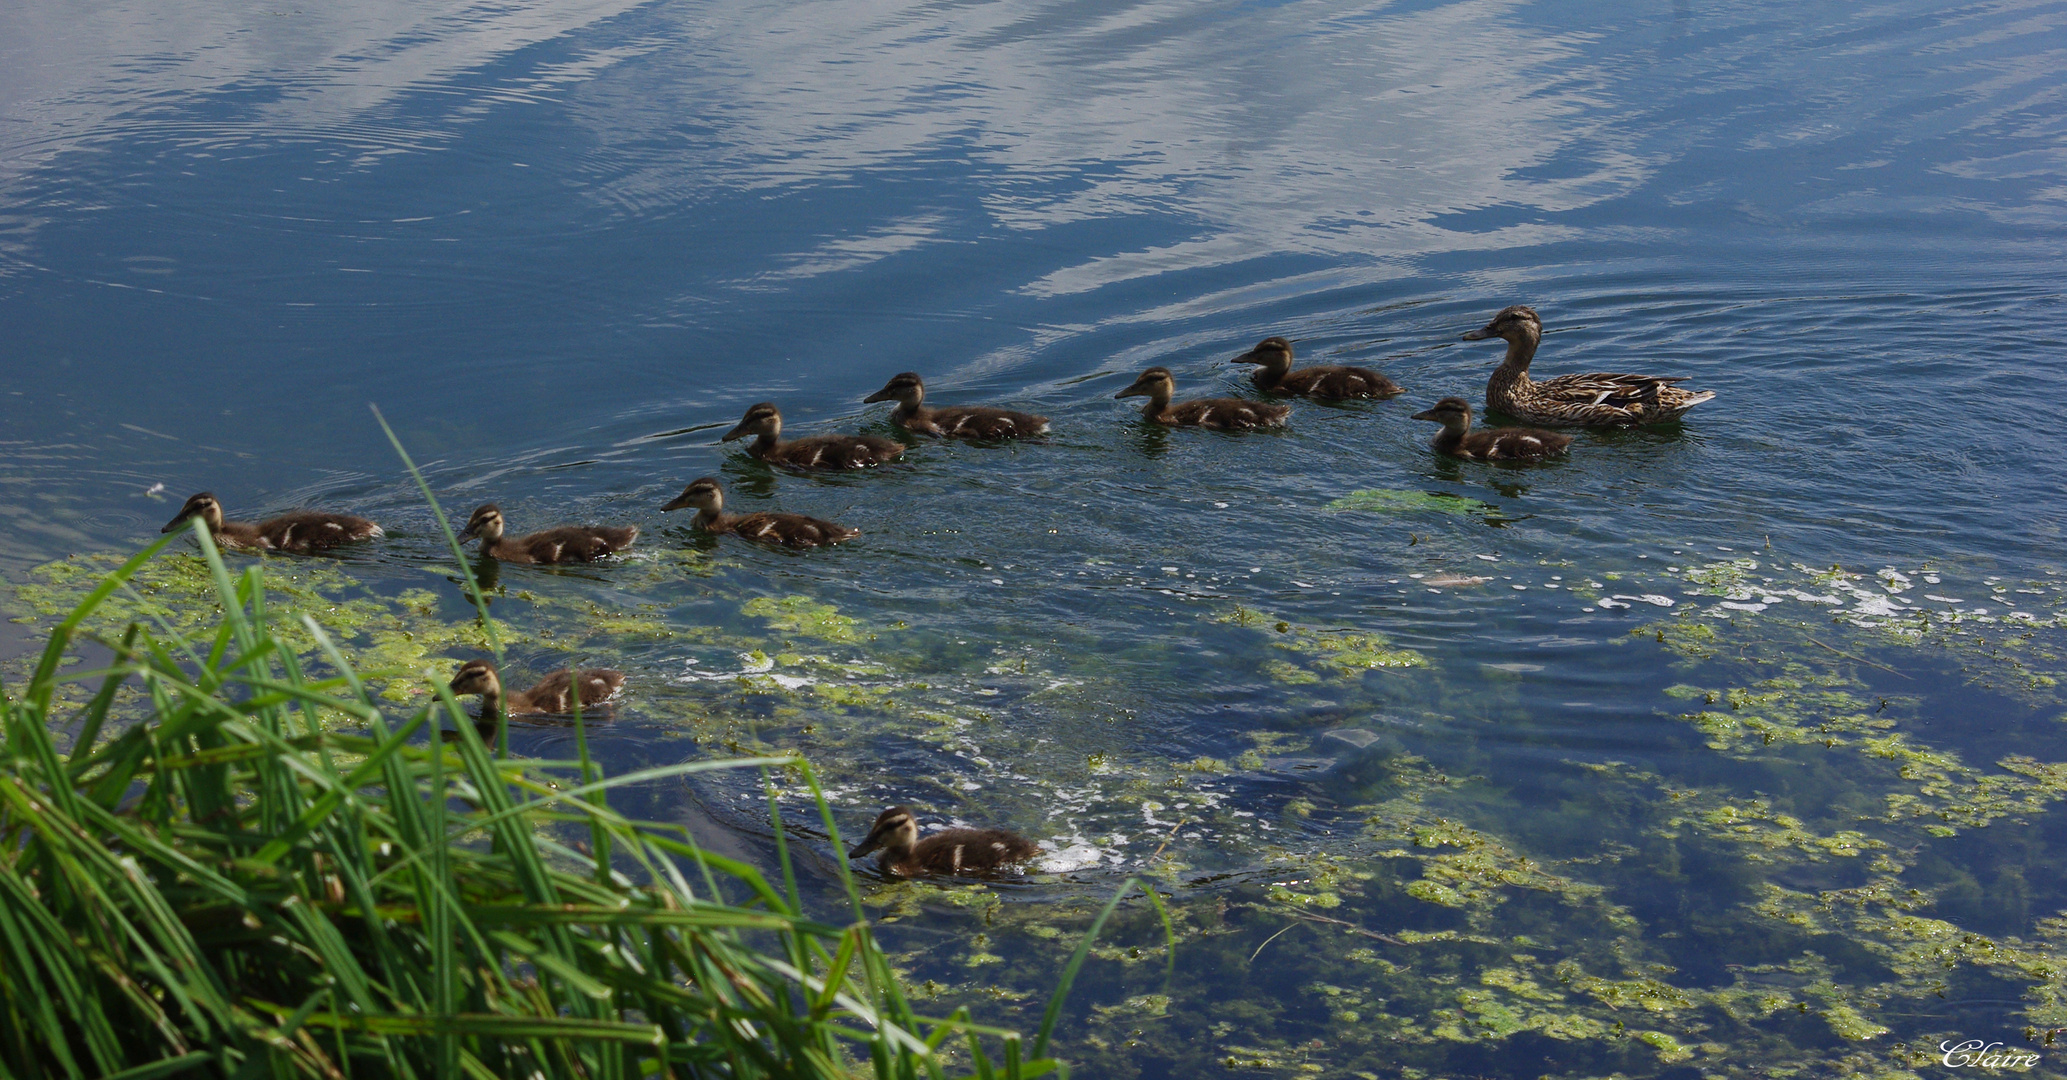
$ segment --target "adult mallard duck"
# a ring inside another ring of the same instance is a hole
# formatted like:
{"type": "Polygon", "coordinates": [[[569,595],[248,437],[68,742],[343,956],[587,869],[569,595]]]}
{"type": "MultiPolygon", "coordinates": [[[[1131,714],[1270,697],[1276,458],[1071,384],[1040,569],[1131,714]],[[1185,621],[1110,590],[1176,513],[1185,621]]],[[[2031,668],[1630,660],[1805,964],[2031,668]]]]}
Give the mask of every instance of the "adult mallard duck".
{"type": "Polygon", "coordinates": [[[921,377],[916,372],[905,372],[892,377],[884,388],[864,399],[864,404],[895,400],[900,403],[891,413],[892,421],[907,430],[918,434],[975,439],[1001,439],[1042,434],[1048,430],[1049,418],[1032,414],[985,406],[953,406],[936,410],[924,405],[925,389],[921,377]]]}
{"type": "Polygon", "coordinates": [[[1283,424],[1290,411],[1289,406],[1234,398],[1200,399],[1174,404],[1170,400],[1174,392],[1174,378],[1167,368],[1156,366],[1146,370],[1127,388],[1117,393],[1114,397],[1147,396],[1150,400],[1141,412],[1145,420],[1171,426],[1195,426],[1225,430],[1238,430],[1283,424]]]}
{"type": "MultiPolygon", "coordinates": [[[[572,712],[576,674],[567,668],[549,674],[528,690],[505,694],[495,665],[487,659],[478,659],[461,664],[450,683],[450,691],[456,695],[480,695],[483,700],[481,717],[492,720],[500,707],[510,715],[539,714],[563,715],[572,712]]],[[[584,709],[605,703],[624,683],[624,673],[611,669],[581,669],[578,674],[580,702],[584,709]]]]}
{"type": "Polygon", "coordinates": [[[1033,842],[1006,830],[953,828],[919,838],[912,811],[900,805],[881,812],[867,836],[847,854],[850,859],[858,859],[880,848],[877,865],[888,875],[907,877],[929,875],[981,874],[1036,857],[1041,849],[1033,842]]]}
{"type": "Polygon", "coordinates": [[[1694,406],[1714,398],[1714,392],[1695,392],[1676,387],[1685,377],[1663,377],[1610,373],[1568,374],[1539,383],[1529,379],[1528,368],[1541,339],[1543,330],[1536,311],[1518,304],[1501,310],[1485,327],[1462,335],[1467,342],[1499,337],[1509,343],[1504,360],[1487,382],[1487,408],[1537,423],[1596,426],[1630,426],[1654,424],[1677,419],[1694,406]]]}
{"type": "Polygon", "coordinates": [[[786,442],[781,441],[782,416],[774,403],[764,402],[750,406],[739,424],[720,439],[729,442],[751,435],[758,436],[747,450],[754,457],[767,463],[800,468],[864,468],[890,461],[902,454],[905,447],[896,441],[872,436],[827,434],[786,442]]]}
{"type": "Polygon", "coordinates": [[[859,536],[859,530],[799,514],[767,512],[737,515],[723,513],[724,492],[718,481],[710,476],[692,481],[675,499],[661,507],[664,512],[690,507],[699,509],[693,520],[694,525],[714,534],[732,533],[745,539],[800,548],[835,544],[859,536]]]}
{"type": "Polygon", "coordinates": [[[1442,399],[1431,408],[1413,415],[1413,419],[1438,422],[1444,428],[1430,443],[1437,452],[1471,460],[1520,460],[1539,459],[1565,453],[1572,439],[1569,435],[1529,428],[1501,428],[1471,432],[1471,408],[1465,399],[1453,396],[1442,399]]]}
{"type": "Polygon", "coordinates": [[[384,536],[382,529],[372,521],[355,516],[308,511],[293,512],[255,523],[226,521],[216,496],[204,491],[188,498],[177,515],[161,529],[161,533],[170,533],[181,527],[191,518],[201,518],[218,544],[238,548],[305,553],[327,550],[344,544],[384,536]]]}
{"type": "Polygon", "coordinates": [[[1233,359],[1230,363],[1259,365],[1251,378],[1255,386],[1266,393],[1306,396],[1326,400],[1340,400],[1354,398],[1388,398],[1403,393],[1402,388],[1381,373],[1367,368],[1342,365],[1318,365],[1292,370],[1293,350],[1288,338],[1273,336],[1263,340],[1249,351],[1233,359]]]}
{"type": "Polygon", "coordinates": [[[630,547],[640,532],[636,526],[562,526],[512,538],[505,538],[505,520],[495,504],[485,504],[475,509],[459,539],[462,543],[479,537],[483,554],[504,562],[540,564],[554,564],[591,561],[630,547]]]}

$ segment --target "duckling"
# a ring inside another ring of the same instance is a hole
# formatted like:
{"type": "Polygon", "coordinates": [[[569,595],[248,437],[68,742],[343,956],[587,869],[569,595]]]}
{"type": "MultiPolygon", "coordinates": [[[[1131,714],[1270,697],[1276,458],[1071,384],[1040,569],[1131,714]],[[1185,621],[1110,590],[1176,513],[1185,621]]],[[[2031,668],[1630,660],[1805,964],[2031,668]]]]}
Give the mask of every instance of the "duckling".
{"type": "Polygon", "coordinates": [[[895,400],[900,403],[891,413],[892,422],[914,433],[974,439],[1000,439],[1043,434],[1048,430],[1049,418],[1032,414],[984,406],[957,406],[931,410],[924,406],[925,389],[921,377],[913,371],[893,376],[884,388],[864,399],[864,404],[895,400]]]}
{"type": "Polygon", "coordinates": [[[1292,370],[1293,350],[1289,340],[1279,335],[1262,340],[1252,350],[1233,359],[1231,363],[1260,365],[1251,378],[1255,386],[1266,393],[1307,396],[1325,400],[1339,400],[1351,398],[1390,398],[1403,392],[1402,388],[1385,376],[1371,369],[1344,365],[1321,365],[1292,370]]]}
{"type": "Polygon", "coordinates": [[[639,534],[637,526],[563,526],[508,539],[504,537],[505,523],[499,508],[493,504],[484,504],[473,511],[466,527],[459,538],[462,544],[477,537],[482,541],[482,553],[504,562],[546,564],[586,562],[629,548],[639,534]]]}
{"type": "Polygon", "coordinates": [[[1028,839],[1004,830],[955,828],[937,832],[920,840],[911,810],[896,805],[882,812],[863,841],[849,852],[849,859],[858,859],[879,848],[878,865],[886,874],[904,877],[941,874],[976,874],[990,872],[1011,864],[1024,862],[1040,854],[1040,848],[1028,839]]]}
{"type": "Polygon", "coordinates": [[[904,452],[904,446],[892,440],[872,436],[827,434],[786,442],[780,440],[782,420],[779,410],[772,402],[761,402],[750,407],[739,424],[720,439],[728,443],[751,434],[759,437],[748,449],[752,456],[767,463],[801,468],[865,468],[893,460],[904,452]]]}
{"type": "Polygon", "coordinates": [[[1529,428],[1503,428],[1471,432],[1471,413],[1469,403],[1461,397],[1450,396],[1442,399],[1432,408],[1413,415],[1412,419],[1432,421],[1443,424],[1443,429],[1430,443],[1438,452],[1471,460],[1517,460],[1538,459],[1565,453],[1572,439],[1564,434],[1529,428]]]}
{"type": "MultiPolygon", "coordinates": [[[[495,665],[488,659],[477,659],[461,664],[449,686],[454,695],[480,695],[483,700],[481,716],[492,720],[500,706],[511,715],[536,714],[567,714],[573,711],[573,671],[562,669],[546,676],[529,690],[505,694],[495,665]]],[[[596,668],[580,670],[580,702],[584,709],[606,703],[624,682],[625,675],[617,670],[596,668]]]]}
{"type": "Polygon", "coordinates": [[[1281,425],[1290,412],[1289,406],[1230,398],[1200,399],[1171,405],[1170,399],[1174,392],[1174,379],[1167,367],[1155,366],[1144,371],[1132,384],[1114,397],[1146,396],[1151,399],[1141,412],[1145,420],[1171,426],[1196,426],[1226,430],[1234,430],[1281,425]]]}
{"type": "Polygon", "coordinates": [[[1542,337],[1541,321],[1533,308],[1517,305],[1504,308],[1483,328],[1462,335],[1466,342],[1500,337],[1509,343],[1504,360],[1487,381],[1487,408],[1538,423],[1597,426],[1630,426],[1654,424],[1678,419],[1691,408],[1716,396],[1714,392],[1695,392],[1675,386],[1686,378],[1607,373],[1567,374],[1539,383],[1531,380],[1527,371],[1542,337]]]}
{"type": "Polygon", "coordinates": [[[699,508],[692,524],[714,534],[732,533],[746,539],[798,548],[835,544],[859,536],[859,530],[799,514],[767,512],[736,515],[723,513],[724,492],[714,477],[703,477],[692,482],[674,499],[661,508],[664,512],[689,507],[699,508]]]}
{"type": "Polygon", "coordinates": [[[192,517],[202,517],[217,544],[241,548],[306,553],[327,550],[344,544],[384,536],[382,529],[372,521],[355,516],[308,511],[293,512],[256,523],[226,521],[216,496],[203,491],[188,498],[178,514],[161,529],[161,533],[172,533],[192,517]]]}

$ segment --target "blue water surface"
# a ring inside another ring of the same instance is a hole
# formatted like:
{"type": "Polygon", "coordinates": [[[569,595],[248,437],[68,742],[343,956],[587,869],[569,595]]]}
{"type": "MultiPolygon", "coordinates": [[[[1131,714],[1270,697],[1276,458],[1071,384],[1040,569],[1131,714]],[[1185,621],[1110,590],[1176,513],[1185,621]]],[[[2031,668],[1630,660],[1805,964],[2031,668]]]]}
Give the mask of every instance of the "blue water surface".
{"type": "MultiPolygon", "coordinates": [[[[70,553],[132,550],[203,488],[244,518],[310,505],[374,516],[392,536],[347,564],[376,589],[438,584],[443,539],[368,406],[377,406],[450,509],[497,501],[518,530],[579,520],[640,524],[646,549],[708,551],[709,573],[639,586],[504,568],[505,588],[649,608],[685,635],[597,657],[634,673],[618,754],[673,761],[739,678],[793,669],[685,636],[706,625],[758,626],[743,603],[803,596],[900,642],[892,670],[974,727],[919,737],[824,700],[731,702],[826,768],[851,829],[897,799],[944,819],[1021,828],[1068,856],[1025,898],[1035,920],[1142,872],[1198,895],[1191,992],[1152,986],[1161,964],[1092,966],[1072,1016],[1091,1075],[1240,1075],[1317,1065],[1325,1075],[1766,1075],[1764,1068],[1927,1068],[1914,1049],[1954,1035],[2025,1039],[2067,1024],[2045,979],[1980,965],[1927,1008],[1873,988],[1915,980],[1886,922],[1775,923],[1785,897],[1894,881],[1936,898],[1929,918],[2038,950],[2067,897],[2048,797],[1945,838],[1890,817],[1913,767],[1883,753],[1818,764],[1724,741],[1685,690],[1823,677],[1979,775],[2067,757],[2057,683],[2067,473],[2050,404],[2067,396],[2061,256],[2067,249],[2067,6],[2057,2],[1652,4],[1509,0],[1177,4],[350,0],[324,5],[26,1],[0,12],[0,564],[11,581],[70,553]],[[1619,904],[1622,972],[1711,997],[1662,1011],[1568,991],[1619,1034],[1556,1026],[1505,971],[1547,970],[1613,935],[1582,920],[1481,956],[1486,926],[1428,921],[1449,907],[1374,811],[1430,770],[1470,783],[1428,804],[1619,904]],[[1548,330],[1534,370],[1676,374],[1717,395],[1676,426],[1579,434],[1567,461],[1516,470],[1439,459],[1410,414],[1451,393],[1478,401],[1500,349],[1458,339],[1508,303],[1533,304],[1548,330]],[[934,403],[1001,403],[1052,417],[1050,438],[1008,447],[925,443],[869,475],[814,477],[766,469],[717,439],[755,401],[779,402],[790,431],[895,431],[864,398],[900,370],[923,372],[934,403]],[[1150,364],[1172,368],[1181,394],[1254,394],[1231,357],[1278,333],[1307,361],[1377,366],[1408,389],[1390,403],[1297,404],[1284,432],[1241,436],[1151,429],[1115,393],[1150,364]],[[1382,955],[1414,976],[1320,969],[1371,937],[1279,939],[1278,968],[1237,964],[1285,924],[1277,885],[1308,859],[1330,860],[1365,891],[1324,913],[1372,932],[1452,934],[1382,955]],[[701,474],[724,479],[734,508],[802,511],[860,527],[859,541],[806,557],[701,541],[657,506],[701,474]],[[1746,850],[1670,818],[1668,789],[1786,814],[1818,837],[1859,829],[1902,857],[1792,843],[1746,850]],[[1343,672],[1313,658],[1328,634],[1374,635],[1426,663],[1343,672]],[[1329,509],[1354,491],[1461,495],[1470,511],[1329,509]],[[1394,761],[1350,770],[1337,729],[1375,731],[1394,761]],[[1723,645],[1682,648],[1652,620],[1721,629],[1723,645]],[[1726,1004],[1756,985],[1786,996],[1793,1013],[1726,1004]],[[1140,777],[1218,776],[1179,800],[1140,777]],[[1631,783],[1631,817],[1588,801],[1631,783]],[[1623,1037],[1645,1017],[1679,1049],[1623,1037]]],[[[667,789],[653,807],[764,855],[734,792],[667,789]]],[[[912,962],[955,994],[1009,977],[916,947],[912,962]]],[[[1004,950],[1042,988],[1038,933],[1004,950]]],[[[867,661],[868,644],[792,645],[867,661]]]]}

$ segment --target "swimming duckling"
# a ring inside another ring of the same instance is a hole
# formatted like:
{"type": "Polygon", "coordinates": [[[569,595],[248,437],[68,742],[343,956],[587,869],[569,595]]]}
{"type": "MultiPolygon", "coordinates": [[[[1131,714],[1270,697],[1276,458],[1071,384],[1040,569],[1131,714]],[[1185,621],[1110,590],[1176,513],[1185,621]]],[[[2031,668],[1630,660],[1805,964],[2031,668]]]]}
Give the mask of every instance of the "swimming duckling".
{"type": "Polygon", "coordinates": [[[1471,432],[1471,415],[1469,403],[1464,398],[1452,396],[1442,399],[1432,408],[1413,415],[1412,419],[1432,421],[1443,424],[1443,429],[1430,443],[1438,452],[1471,460],[1517,460],[1538,459],[1565,453],[1572,439],[1564,434],[1529,428],[1502,428],[1471,432]]]}
{"type": "Polygon", "coordinates": [[[485,504],[474,510],[459,539],[462,544],[477,537],[481,540],[483,553],[500,561],[518,563],[553,564],[591,561],[630,547],[640,532],[636,526],[563,526],[508,539],[504,537],[505,523],[499,508],[493,504],[485,504]]]}
{"type": "Polygon", "coordinates": [[[188,498],[178,514],[161,529],[161,533],[170,533],[183,526],[188,519],[198,516],[203,519],[213,538],[221,545],[241,548],[306,553],[326,550],[343,544],[384,536],[382,529],[372,521],[355,516],[308,511],[296,511],[256,523],[226,521],[216,496],[204,491],[188,498]]]}
{"type": "Polygon", "coordinates": [[[863,841],[849,852],[849,859],[858,859],[879,848],[878,867],[889,875],[906,877],[941,874],[979,874],[1039,856],[1041,849],[1033,842],[1006,830],[951,828],[920,839],[911,810],[898,805],[882,812],[863,841]]]}
{"type": "Polygon", "coordinates": [[[1289,340],[1278,335],[1262,340],[1251,350],[1230,362],[1260,365],[1251,378],[1256,387],[1266,393],[1300,395],[1327,400],[1358,398],[1388,398],[1403,393],[1402,388],[1385,376],[1371,369],[1344,365],[1321,365],[1292,370],[1293,350],[1289,340]]]}
{"type": "Polygon", "coordinates": [[[1561,425],[1626,426],[1654,424],[1677,419],[1691,408],[1716,396],[1714,392],[1694,392],[1674,386],[1686,378],[1607,373],[1567,374],[1539,383],[1531,380],[1527,371],[1542,337],[1541,321],[1533,308],[1517,305],[1504,308],[1483,328],[1462,335],[1467,342],[1498,337],[1508,342],[1505,358],[1487,382],[1487,408],[1530,421],[1561,425]]]}
{"type": "Polygon", "coordinates": [[[1282,424],[1289,413],[1289,406],[1231,398],[1199,399],[1171,405],[1170,399],[1174,392],[1174,379],[1167,367],[1155,366],[1144,371],[1132,384],[1114,397],[1146,396],[1151,399],[1141,412],[1145,420],[1171,426],[1196,426],[1226,430],[1237,430],[1282,424]]]}
{"type": "Polygon", "coordinates": [[[773,403],[763,402],[750,407],[739,424],[720,439],[728,443],[751,434],[759,437],[747,450],[754,457],[765,462],[799,468],[865,468],[889,461],[904,453],[905,446],[892,440],[872,436],[827,434],[786,442],[780,440],[782,420],[779,410],[773,403]]]}
{"type": "Polygon", "coordinates": [[[692,524],[714,534],[732,533],[746,539],[801,548],[835,544],[859,536],[859,530],[799,514],[767,512],[735,515],[723,513],[723,490],[716,478],[704,477],[691,482],[675,499],[660,508],[665,512],[687,507],[699,508],[692,524]]]}
{"type": "MultiPolygon", "coordinates": [[[[450,690],[456,695],[480,695],[483,700],[481,716],[485,719],[494,718],[499,706],[512,715],[535,714],[567,714],[573,711],[572,689],[574,673],[565,668],[549,674],[530,689],[505,695],[495,665],[487,659],[477,659],[461,664],[450,684],[450,690]]],[[[596,668],[580,670],[580,702],[584,709],[605,703],[623,684],[625,675],[617,670],[596,668]]]]}
{"type": "Polygon", "coordinates": [[[1049,418],[1032,414],[985,406],[955,406],[931,410],[923,405],[925,390],[921,377],[914,371],[893,376],[884,388],[864,399],[864,404],[895,400],[900,404],[892,411],[891,420],[910,432],[939,436],[978,439],[1000,439],[1043,434],[1048,430],[1049,418]]]}

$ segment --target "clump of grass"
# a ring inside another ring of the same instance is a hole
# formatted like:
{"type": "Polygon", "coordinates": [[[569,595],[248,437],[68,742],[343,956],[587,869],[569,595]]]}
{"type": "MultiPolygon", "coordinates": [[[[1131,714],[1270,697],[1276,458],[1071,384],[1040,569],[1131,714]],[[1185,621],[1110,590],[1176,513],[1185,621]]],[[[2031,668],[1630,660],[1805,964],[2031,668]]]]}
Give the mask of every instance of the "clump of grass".
{"type": "MultiPolygon", "coordinates": [[[[224,617],[211,635],[133,623],[107,647],[105,668],[62,675],[85,621],[179,533],[147,547],[109,576],[54,631],[30,679],[0,703],[0,1076],[596,1077],[944,1077],[949,1039],[967,1076],[1019,1078],[1067,1072],[1044,1056],[1065,982],[1029,1054],[1017,1034],[972,1023],[965,1009],[936,1020],[915,1015],[865,921],[851,877],[845,881],[854,921],[838,926],[807,917],[784,849],[780,890],[753,867],[700,850],[680,827],[627,820],[607,804],[610,787],[717,768],[792,768],[817,791],[808,763],[787,756],[692,762],[603,779],[586,754],[558,771],[493,753],[449,692],[403,718],[385,713],[315,621],[301,620],[319,650],[304,658],[269,631],[261,567],[233,576],[203,528],[192,530],[215,581],[224,617]],[[99,686],[87,705],[70,715],[53,715],[53,690],[65,678],[99,686]],[[124,722],[114,704],[140,690],[148,715],[124,722]]],[[[822,794],[817,803],[835,848],[844,848],[822,794]]]]}

